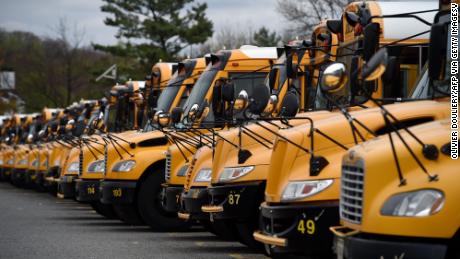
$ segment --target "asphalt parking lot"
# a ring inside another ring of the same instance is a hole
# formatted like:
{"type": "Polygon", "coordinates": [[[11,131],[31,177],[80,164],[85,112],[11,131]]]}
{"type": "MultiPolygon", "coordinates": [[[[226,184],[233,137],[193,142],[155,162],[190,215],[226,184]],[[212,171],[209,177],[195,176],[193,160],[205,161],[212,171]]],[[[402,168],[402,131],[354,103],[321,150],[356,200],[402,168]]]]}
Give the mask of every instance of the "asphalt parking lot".
{"type": "Polygon", "coordinates": [[[198,227],[186,233],[160,233],[152,232],[148,227],[138,226],[128,226],[116,220],[107,220],[97,214],[87,205],[78,203],[72,200],[62,200],[45,193],[37,193],[36,191],[16,188],[8,183],[0,182],[0,258],[144,258],[256,258],[267,258],[237,243],[224,241],[198,227]]]}

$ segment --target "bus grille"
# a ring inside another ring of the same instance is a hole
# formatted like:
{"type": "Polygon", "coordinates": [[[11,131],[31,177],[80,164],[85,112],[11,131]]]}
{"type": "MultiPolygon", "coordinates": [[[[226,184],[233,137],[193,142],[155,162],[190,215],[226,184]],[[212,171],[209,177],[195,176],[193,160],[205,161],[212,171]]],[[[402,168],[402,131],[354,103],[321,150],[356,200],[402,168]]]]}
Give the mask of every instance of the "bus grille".
{"type": "Polygon", "coordinates": [[[362,219],[363,195],[364,174],[364,170],[362,166],[350,165],[343,165],[342,168],[341,189],[340,206],[340,214],[342,219],[356,224],[360,224],[362,219]]]}
{"type": "Polygon", "coordinates": [[[108,151],[107,144],[105,144],[104,149],[104,175],[108,174],[107,173],[108,159],[108,151]]]}
{"type": "Polygon", "coordinates": [[[171,156],[170,152],[166,152],[166,158],[165,175],[165,179],[167,183],[170,179],[171,167],[171,156]]]}
{"type": "Polygon", "coordinates": [[[83,150],[80,150],[79,157],[79,170],[78,174],[81,176],[83,172],[83,150]]]}

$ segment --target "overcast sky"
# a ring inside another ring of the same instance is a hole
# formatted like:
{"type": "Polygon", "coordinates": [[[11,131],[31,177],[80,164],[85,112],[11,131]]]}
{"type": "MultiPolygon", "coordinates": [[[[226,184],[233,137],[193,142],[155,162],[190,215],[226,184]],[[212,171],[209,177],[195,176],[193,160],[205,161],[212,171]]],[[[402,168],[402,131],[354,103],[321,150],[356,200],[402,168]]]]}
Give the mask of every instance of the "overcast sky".
{"type": "MultiPolygon", "coordinates": [[[[102,0],[1,0],[0,15],[0,26],[9,30],[21,30],[30,31],[42,36],[54,36],[53,28],[58,22],[60,18],[66,18],[68,22],[72,24],[77,23],[79,27],[85,29],[85,42],[88,44],[92,42],[103,44],[112,44],[116,42],[114,35],[116,31],[115,28],[104,25],[103,21],[106,15],[100,11],[100,7],[103,3],[102,0]]],[[[207,16],[214,22],[215,31],[218,31],[223,25],[228,23],[238,26],[249,26],[254,29],[264,26],[280,31],[283,27],[283,20],[276,12],[276,0],[198,0],[201,2],[208,2],[207,16]]]]}

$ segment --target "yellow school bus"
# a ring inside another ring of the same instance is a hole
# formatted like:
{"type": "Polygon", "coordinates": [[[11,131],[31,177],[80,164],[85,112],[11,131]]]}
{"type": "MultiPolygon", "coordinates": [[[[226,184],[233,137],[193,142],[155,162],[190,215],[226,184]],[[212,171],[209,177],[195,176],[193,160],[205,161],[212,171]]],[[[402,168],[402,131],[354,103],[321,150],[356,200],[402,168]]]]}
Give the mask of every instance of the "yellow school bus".
{"type": "MultiPolygon", "coordinates": [[[[338,188],[337,179],[341,176],[337,167],[341,163],[338,159],[347,149],[356,144],[379,135],[386,126],[379,108],[370,108],[362,110],[354,108],[355,112],[339,115],[335,118],[316,121],[311,125],[306,125],[280,131],[283,138],[278,138],[271,157],[265,189],[265,201],[261,206],[260,230],[254,233],[255,239],[263,243],[270,254],[293,253],[327,256],[331,255],[332,236],[326,229],[338,221],[338,196],[332,199],[338,188]],[[304,147],[299,148],[286,142],[284,137],[304,147]],[[288,158],[286,154],[297,154],[288,158]],[[352,118],[360,118],[358,123],[352,118]]],[[[414,6],[412,2],[367,2],[365,3],[353,3],[346,7],[341,23],[343,38],[348,39],[347,33],[359,34],[375,27],[379,29],[381,47],[391,47],[385,52],[380,52],[382,60],[389,61],[395,48],[402,50],[397,55],[400,61],[392,64],[407,62],[414,58],[412,50],[413,43],[427,45],[428,37],[419,35],[406,40],[416,28],[423,32],[430,28],[426,24],[415,19],[402,19],[409,25],[404,33],[405,26],[393,31],[390,15],[397,13],[403,5],[409,11],[422,11],[431,10],[429,18],[434,16],[433,7],[437,6],[430,2],[424,2],[414,6]],[[389,44],[393,41],[398,41],[397,44],[389,44]],[[369,21],[368,17],[375,17],[369,21]]],[[[333,92],[333,96],[347,89],[364,89],[363,94],[354,98],[363,100],[364,108],[372,106],[373,102],[382,103],[407,99],[406,91],[412,91],[412,85],[416,82],[410,77],[401,77],[402,82],[395,84],[385,79],[387,72],[394,75],[388,65],[384,75],[370,79],[350,71],[349,86],[333,92]],[[366,101],[370,91],[374,101],[366,101]],[[376,80],[379,87],[372,87],[376,80]],[[358,76],[358,80],[354,80],[352,76],[358,76]]],[[[388,107],[397,118],[408,124],[417,124],[445,117],[446,105],[436,102],[425,103],[421,102],[416,104],[396,104],[388,107]],[[427,105],[437,107],[428,111],[420,108],[427,105]]],[[[363,46],[362,62],[361,73],[376,60],[366,56],[366,46],[363,46]]],[[[345,65],[337,63],[330,66],[346,67],[353,71],[353,56],[350,61],[338,58],[345,65]]],[[[417,71],[422,68],[424,62],[417,62],[417,71]]],[[[323,83],[329,81],[323,74],[323,83]]],[[[402,71],[405,66],[398,66],[402,71]]],[[[421,50],[427,52],[425,47],[421,50]]]]}
{"type": "MultiPolygon", "coordinates": [[[[460,195],[454,183],[459,181],[454,171],[460,164],[457,159],[451,159],[451,128],[450,120],[439,120],[409,128],[410,131],[400,130],[399,134],[392,133],[364,143],[351,149],[343,156],[342,167],[342,181],[340,191],[340,217],[342,226],[330,228],[335,235],[335,250],[340,258],[402,257],[407,258],[456,258],[460,255],[458,247],[459,237],[459,208],[456,199],[460,195]]],[[[450,4],[443,6],[440,0],[440,10],[431,29],[430,54],[429,64],[425,79],[427,83],[421,82],[423,89],[414,92],[414,97],[434,96],[450,100],[451,74],[450,66],[451,24],[450,4]]]]}
{"type": "MultiPolygon", "coordinates": [[[[131,154],[125,153],[122,157],[113,152],[108,152],[107,163],[107,173],[102,184],[102,203],[113,204],[116,211],[120,218],[126,222],[143,221],[153,228],[160,230],[182,229],[186,224],[177,218],[177,213],[169,213],[164,210],[160,196],[165,178],[164,171],[166,160],[165,151],[169,144],[166,136],[160,131],[154,131],[143,134],[134,135],[129,140],[134,148],[128,148],[131,154]],[[150,197],[159,197],[152,201],[150,197]]],[[[270,67],[271,62],[276,58],[276,48],[261,48],[250,46],[245,46],[240,49],[221,51],[208,57],[208,63],[204,72],[200,75],[189,96],[183,105],[184,115],[194,115],[188,118],[187,123],[201,124],[212,128],[216,126],[209,122],[225,118],[224,109],[225,101],[220,94],[221,89],[232,77],[235,85],[241,89],[249,89],[263,80],[270,67]],[[190,119],[195,116],[195,121],[190,119]]],[[[159,112],[156,117],[164,118],[170,114],[159,112]]]]}
{"type": "MultiPolygon", "coordinates": [[[[105,145],[111,145],[110,140],[112,133],[102,134],[97,137],[102,144],[94,145],[92,153],[87,146],[82,149],[83,155],[80,162],[81,168],[76,184],[76,199],[81,202],[86,202],[91,204],[95,211],[104,216],[111,218],[116,217],[111,205],[107,205],[100,203],[99,183],[104,176],[104,153],[105,145]]],[[[156,69],[148,81],[146,81],[146,88],[151,89],[145,92],[147,101],[146,106],[146,113],[152,113],[154,108],[161,107],[168,110],[168,106],[172,104],[178,104],[182,99],[182,95],[186,96],[190,86],[189,84],[182,84],[178,77],[187,76],[191,73],[195,76],[204,65],[204,60],[196,60],[194,61],[185,61],[177,65],[177,70],[170,80],[169,75],[171,70],[163,70],[163,74],[161,77],[161,70],[156,69]],[[155,89],[164,89],[160,92],[156,91],[155,89]],[[158,98],[155,95],[161,94],[158,98]],[[194,73],[192,69],[197,69],[194,73]]],[[[118,104],[113,106],[111,112],[117,112],[113,116],[118,117],[124,114],[117,111],[123,111],[120,100],[114,100],[118,104]]],[[[124,138],[136,132],[134,131],[126,131],[116,136],[124,138]]],[[[107,132],[120,132],[119,127],[108,127],[107,132]]],[[[143,130],[149,130],[150,126],[150,122],[148,120],[143,130]]],[[[118,93],[114,93],[112,98],[117,99],[118,93]]],[[[158,69],[159,65],[153,67],[158,69]]],[[[164,68],[170,68],[165,65],[164,68]]]]}
{"type": "MultiPolygon", "coordinates": [[[[229,238],[236,234],[235,223],[229,221],[233,217],[219,217],[220,215],[213,214],[213,221],[209,222],[210,214],[202,212],[202,206],[208,204],[209,196],[206,187],[210,184],[212,168],[216,165],[235,159],[240,161],[240,155],[248,151],[252,154],[241,164],[252,163],[259,157],[267,157],[271,151],[270,142],[275,137],[270,131],[276,131],[280,128],[288,126],[276,122],[272,124],[264,122],[262,126],[256,125],[247,125],[248,129],[241,138],[241,143],[239,143],[240,128],[233,129],[229,131],[221,132],[222,138],[218,138],[215,148],[203,147],[196,152],[191,160],[190,168],[181,182],[176,181],[171,183],[182,183],[185,189],[181,197],[176,197],[182,206],[177,216],[186,220],[199,220],[209,226],[214,233],[229,238]],[[256,137],[250,132],[255,132],[261,137],[256,137]],[[219,161],[214,160],[219,155],[219,161]],[[268,127],[268,131],[262,127],[268,127]],[[241,149],[237,148],[240,144],[241,149]],[[213,152],[217,155],[212,156],[213,152]]],[[[316,109],[314,102],[318,75],[321,66],[330,61],[335,59],[334,54],[336,52],[337,36],[327,30],[325,21],[315,28],[311,43],[303,46],[288,46],[281,57],[275,62],[265,83],[271,90],[276,99],[283,100],[287,93],[294,94],[299,106],[300,111],[307,111],[316,109]],[[288,60],[300,53],[304,53],[296,65],[298,76],[286,75],[289,64],[288,60]]],[[[177,150],[174,146],[170,146],[171,160],[171,180],[175,174],[175,179],[180,179],[176,160],[181,157],[177,150]]],[[[284,102],[280,101],[273,113],[282,115],[284,102]]],[[[305,122],[305,120],[294,120],[288,123],[294,126],[305,122]]],[[[329,116],[330,112],[319,112],[317,116],[329,116]]],[[[245,243],[251,243],[247,239],[252,239],[252,231],[246,239],[245,243]]],[[[175,202],[175,198],[170,195],[166,200],[175,202]]],[[[183,192],[183,187],[175,187],[178,191],[183,192]]],[[[179,204],[175,205],[171,208],[178,208],[179,204]]],[[[241,214],[241,219],[247,218],[241,214]]],[[[212,211],[215,207],[209,206],[212,211]]]]}

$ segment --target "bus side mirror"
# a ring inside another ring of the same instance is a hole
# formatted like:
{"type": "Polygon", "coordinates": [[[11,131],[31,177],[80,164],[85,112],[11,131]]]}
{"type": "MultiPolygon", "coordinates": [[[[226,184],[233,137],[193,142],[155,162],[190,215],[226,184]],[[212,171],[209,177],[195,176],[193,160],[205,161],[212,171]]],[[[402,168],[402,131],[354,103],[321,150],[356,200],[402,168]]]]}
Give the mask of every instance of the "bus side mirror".
{"type": "Polygon", "coordinates": [[[356,13],[347,11],[346,13],[345,11],[345,18],[348,24],[353,27],[359,22],[360,22],[360,18],[356,13]]]}
{"type": "Polygon", "coordinates": [[[342,63],[332,63],[326,67],[321,78],[321,90],[327,93],[332,93],[338,91],[344,87],[348,81],[348,77],[345,65],[342,63]]]}
{"type": "Polygon", "coordinates": [[[289,55],[286,60],[286,76],[289,78],[297,78],[298,64],[294,64],[292,55],[289,55]]]}
{"type": "Polygon", "coordinates": [[[45,130],[41,129],[43,130],[41,130],[38,132],[38,136],[41,140],[45,135],[45,130]]]}
{"type": "Polygon", "coordinates": [[[171,119],[169,114],[163,112],[158,115],[158,123],[162,128],[167,127],[170,123],[171,119]]]}
{"type": "Polygon", "coordinates": [[[444,76],[444,69],[447,56],[446,57],[447,47],[446,49],[447,43],[447,25],[440,23],[432,24],[430,36],[430,41],[428,57],[428,73],[430,78],[434,80],[442,80],[444,76]]]}
{"type": "Polygon", "coordinates": [[[388,61],[388,53],[386,48],[381,48],[364,66],[362,72],[362,78],[367,81],[372,81],[378,79],[385,72],[388,61]]]}
{"type": "Polygon", "coordinates": [[[370,23],[364,27],[364,33],[363,31],[364,36],[363,49],[363,58],[365,61],[369,61],[370,59],[376,52],[379,47],[380,27],[379,23],[370,23]]]}
{"type": "Polygon", "coordinates": [[[180,123],[181,119],[182,119],[183,109],[180,107],[175,107],[171,112],[171,122],[174,124],[180,123]]]}
{"type": "Polygon", "coordinates": [[[294,93],[290,92],[288,93],[287,93],[283,99],[282,105],[281,108],[280,116],[285,117],[293,117],[297,114],[299,107],[299,101],[297,97],[294,93]]]}
{"type": "Polygon", "coordinates": [[[156,112],[153,117],[152,120],[156,123],[161,127],[166,127],[169,125],[170,121],[170,115],[166,113],[162,110],[160,110],[156,112]]]}
{"type": "Polygon", "coordinates": [[[198,113],[197,111],[196,117],[201,120],[207,117],[209,113],[210,110],[208,101],[206,100],[204,100],[201,105],[200,107],[199,105],[198,113]]]}
{"type": "Polygon", "coordinates": [[[232,83],[227,83],[223,85],[221,90],[223,101],[227,101],[229,102],[234,101],[234,97],[235,85],[232,83]]]}
{"type": "Polygon", "coordinates": [[[246,109],[248,106],[249,101],[249,97],[247,91],[242,89],[235,100],[233,107],[235,110],[240,111],[246,109]]]}
{"type": "Polygon", "coordinates": [[[34,134],[28,134],[27,139],[27,143],[31,144],[32,143],[34,138],[33,135],[34,134]]]}
{"type": "Polygon", "coordinates": [[[270,91],[268,87],[264,84],[259,84],[254,87],[253,92],[254,93],[251,99],[249,106],[249,111],[253,114],[259,115],[260,114],[265,110],[269,101],[270,97],[270,91]]]}
{"type": "Polygon", "coordinates": [[[196,104],[193,104],[189,111],[187,115],[189,121],[191,122],[195,121],[199,108],[199,105],[195,103],[196,104]]]}
{"type": "Polygon", "coordinates": [[[97,129],[101,131],[105,131],[105,124],[103,118],[104,114],[102,113],[101,112],[102,118],[98,119],[96,122],[96,129],[97,129]]]}
{"type": "Polygon", "coordinates": [[[267,116],[271,114],[275,111],[276,107],[278,104],[278,96],[276,95],[271,95],[263,112],[263,115],[267,116]]]}
{"type": "Polygon", "coordinates": [[[80,121],[79,121],[75,123],[75,127],[72,130],[72,135],[79,137],[80,136],[84,134],[86,127],[84,123],[80,121]]]}
{"type": "Polygon", "coordinates": [[[68,121],[65,128],[66,132],[70,132],[74,129],[75,123],[76,122],[72,119],[68,121]]]}

